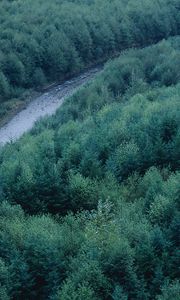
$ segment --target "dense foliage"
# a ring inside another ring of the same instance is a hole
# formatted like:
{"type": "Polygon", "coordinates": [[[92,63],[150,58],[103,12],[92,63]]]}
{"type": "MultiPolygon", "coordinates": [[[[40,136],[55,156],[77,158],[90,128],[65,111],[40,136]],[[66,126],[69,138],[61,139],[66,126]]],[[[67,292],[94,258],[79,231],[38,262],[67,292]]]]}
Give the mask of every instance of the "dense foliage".
{"type": "Polygon", "coordinates": [[[180,292],[179,275],[179,252],[180,158],[180,116],[179,112],[180,82],[180,38],[176,37],[141,50],[127,50],[118,58],[107,64],[104,71],[91,83],[80,90],[63,105],[53,118],[47,118],[37,123],[33,130],[16,143],[8,145],[0,151],[0,195],[1,199],[0,216],[1,231],[0,246],[1,259],[0,264],[1,272],[0,299],[96,300],[100,299],[109,300],[178,300],[180,292]]]}
{"type": "Polygon", "coordinates": [[[19,103],[17,101],[13,102],[4,102],[9,99],[18,98],[26,91],[30,88],[36,88],[44,85],[48,82],[58,80],[62,80],[77,73],[81,70],[106,58],[128,47],[136,47],[143,46],[154,43],[164,38],[180,33],[180,13],[179,0],[96,0],[43,0],[30,1],[26,0],[2,0],[0,3],[0,22],[1,26],[0,37],[0,119],[10,109],[19,103]]]}

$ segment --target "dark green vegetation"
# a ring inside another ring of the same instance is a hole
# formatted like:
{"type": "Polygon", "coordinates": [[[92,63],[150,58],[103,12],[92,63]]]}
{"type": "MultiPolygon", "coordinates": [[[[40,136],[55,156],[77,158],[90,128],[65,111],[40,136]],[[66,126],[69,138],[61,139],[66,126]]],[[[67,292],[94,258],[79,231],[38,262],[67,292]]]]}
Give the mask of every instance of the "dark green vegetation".
{"type": "Polygon", "coordinates": [[[179,0],[76,0],[43,0],[30,1],[26,0],[0,0],[0,7],[0,119],[13,109],[21,104],[17,99],[23,95],[27,97],[27,91],[48,84],[46,83],[58,80],[63,80],[79,72],[86,67],[93,65],[107,58],[124,49],[134,47],[140,47],[157,42],[164,38],[175,35],[180,34],[180,13],[179,0]]]}
{"type": "Polygon", "coordinates": [[[104,71],[90,84],[68,100],[53,118],[47,118],[37,124],[31,132],[14,144],[10,144],[1,150],[0,160],[1,196],[0,221],[1,227],[0,247],[1,259],[0,264],[1,272],[0,299],[101,300],[179,300],[180,286],[178,280],[180,220],[179,208],[180,202],[180,115],[179,111],[180,85],[180,38],[176,37],[141,50],[129,50],[107,65],[104,71]]]}

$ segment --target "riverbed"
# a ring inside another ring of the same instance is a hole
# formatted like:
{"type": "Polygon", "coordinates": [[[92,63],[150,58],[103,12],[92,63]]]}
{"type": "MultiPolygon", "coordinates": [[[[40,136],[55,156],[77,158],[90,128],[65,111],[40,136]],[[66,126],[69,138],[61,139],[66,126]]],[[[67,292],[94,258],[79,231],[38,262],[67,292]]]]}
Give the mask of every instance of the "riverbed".
{"type": "Polygon", "coordinates": [[[41,118],[48,115],[53,115],[56,111],[62,104],[66,98],[74,94],[78,89],[89,81],[93,79],[97,73],[99,73],[102,69],[102,67],[96,67],[85,72],[78,76],[73,78],[70,80],[66,81],[62,84],[57,85],[49,89],[36,98],[31,101],[27,106],[27,107],[18,113],[5,125],[0,129],[0,146],[4,145],[9,142],[12,142],[20,138],[23,134],[31,129],[35,123],[37,121],[41,118]]]}

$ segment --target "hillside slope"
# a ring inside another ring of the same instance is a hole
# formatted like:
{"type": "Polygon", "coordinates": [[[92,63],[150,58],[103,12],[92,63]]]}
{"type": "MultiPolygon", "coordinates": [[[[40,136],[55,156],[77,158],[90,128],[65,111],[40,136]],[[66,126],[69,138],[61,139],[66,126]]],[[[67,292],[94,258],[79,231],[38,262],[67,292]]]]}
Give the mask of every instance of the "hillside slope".
{"type": "Polygon", "coordinates": [[[180,86],[180,37],[175,37],[143,49],[125,51],[120,57],[108,63],[101,75],[66,101],[53,118],[47,118],[39,122],[32,131],[14,144],[9,144],[0,151],[0,188],[1,206],[0,210],[1,234],[0,245],[1,259],[0,263],[2,283],[0,287],[0,297],[4,299],[103,300],[151,300],[178,300],[180,291],[179,276],[179,234],[180,166],[180,119],[179,108],[180,86]]]}

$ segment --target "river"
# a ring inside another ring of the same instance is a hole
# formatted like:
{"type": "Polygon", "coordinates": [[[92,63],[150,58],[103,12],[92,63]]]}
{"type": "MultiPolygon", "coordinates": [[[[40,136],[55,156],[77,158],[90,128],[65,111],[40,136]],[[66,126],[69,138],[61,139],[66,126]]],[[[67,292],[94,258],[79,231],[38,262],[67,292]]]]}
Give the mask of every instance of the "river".
{"type": "Polygon", "coordinates": [[[36,121],[45,116],[54,114],[56,111],[62,104],[66,98],[70,96],[77,91],[78,87],[79,88],[89,81],[98,73],[102,70],[102,67],[96,67],[85,72],[78,76],[73,78],[70,80],[66,81],[62,84],[57,85],[51,88],[50,89],[31,101],[27,106],[27,107],[18,113],[5,125],[0,129],[0,144],[1,146],[9,142],[15,141],[20,138],[23,134],[31,129],[36,121]]]}

